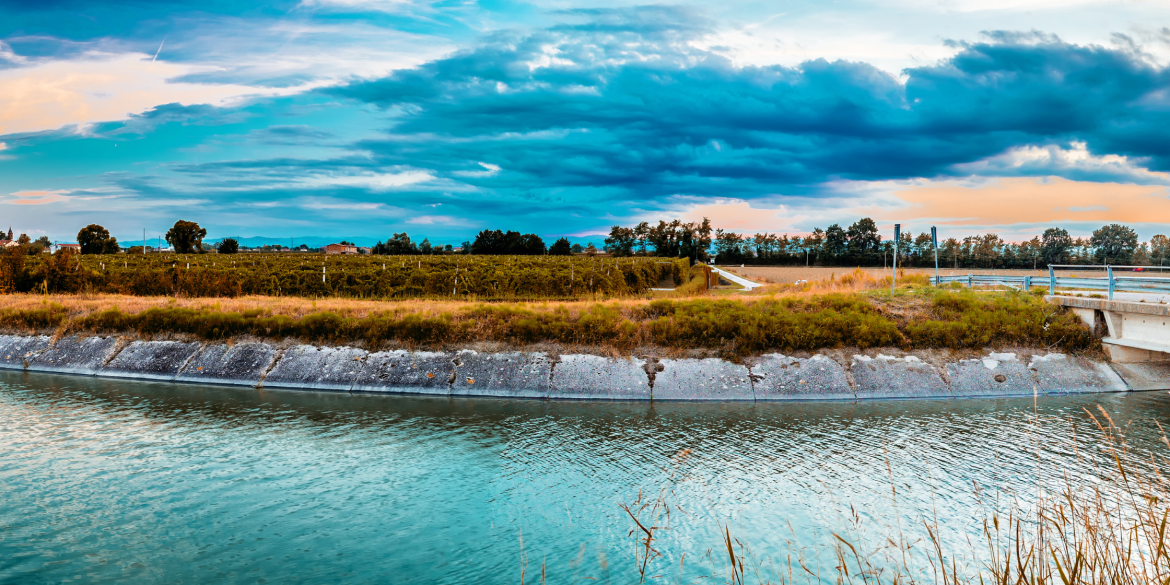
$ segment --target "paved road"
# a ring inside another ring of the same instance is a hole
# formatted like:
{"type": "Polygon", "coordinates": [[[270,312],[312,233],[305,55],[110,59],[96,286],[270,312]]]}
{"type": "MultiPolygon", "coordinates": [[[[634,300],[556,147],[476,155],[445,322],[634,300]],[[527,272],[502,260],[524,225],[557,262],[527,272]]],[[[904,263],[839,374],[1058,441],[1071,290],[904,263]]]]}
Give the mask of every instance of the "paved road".
{"type": "Polygon", "coordinates": [[[727,280],[742,286],[747,290],[751,290],[755,288],[765,286],[764,284],[751,281],[711,265],[711,269],[727,280]]]}

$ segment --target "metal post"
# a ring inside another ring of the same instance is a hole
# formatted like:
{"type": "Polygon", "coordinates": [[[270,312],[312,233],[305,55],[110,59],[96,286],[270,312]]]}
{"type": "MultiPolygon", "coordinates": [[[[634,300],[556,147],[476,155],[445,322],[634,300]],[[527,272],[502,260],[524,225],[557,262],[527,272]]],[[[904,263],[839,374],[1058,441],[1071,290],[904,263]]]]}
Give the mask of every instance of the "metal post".
{"type": "Polygon", "coordinates": [[[932,243],[934,250],[934,260],[936,272],[935,279],[935,285],[938,286],[940,282],[939,281],[938,254],[937,234],[936,227],[932,225],[931,230],[932,243]]]}
{"type": "Polygon", "coordinates": [[[893,270],[892,285],[891,292],[893,295],[896,290],[897,264],[898,246],[900,238],[900,224],[895,224],[894,244],[893,259],[892,264],[893,270]]]}
{"type": "Polygon", "coordinates": [[[1031,276],[1025,276],[1024,279],[1024,283],[1023,288],[1025,292],[1029,291],[1030,290],[1031,282],[1031,276]]]}
{"type": "Polygon", "coordinates": [[[1114,283],[1113,271],[1111,266],[1106,266],[1107,270],[1108,284],[1108,299],[1112,301],[1114,297],[1115,281],[1114,283]]]}
{"type": "Polygon", "coordinates": [[[972,276],[969,272],[968,275],[968,289],[973,288],[973,281],[972,276]]]}
{"type": "Polygon", "coordinates": [[[1049,265],[1050,277],[1050,295],[1055,295],[1055,277],[1053,265],[1049,265]]]}

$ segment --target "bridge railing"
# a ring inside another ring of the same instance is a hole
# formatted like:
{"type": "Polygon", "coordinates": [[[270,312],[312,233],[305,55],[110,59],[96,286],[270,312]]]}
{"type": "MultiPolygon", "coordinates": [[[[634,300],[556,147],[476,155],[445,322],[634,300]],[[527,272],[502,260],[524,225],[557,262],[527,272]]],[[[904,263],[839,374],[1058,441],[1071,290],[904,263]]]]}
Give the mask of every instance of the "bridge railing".
{"type": "Polygon", "coordinates": [[[1170,276],[1129,276],[1137,271],[1149,270],[1149,267],[1112,265],[1049,265],[1049,276],[1025,276],[974,274],[934,277],[935,285],[956,282],[972,287],[977,286],[1005,286],[1024,290],[1028,290],[1034,286],[1047,286],[1050,294],[1055,294],[1058,288],[1068,290],[1098,290],[1107,292],[1108,298],[1112,300],[1115,292],[1129,292],[1170,294],[1170,276]],[[1083,270],[1102,269],[1105,274],[1101,277],[1057,276],[1056,270],[1064,268],[1083,270]],[[1119,277],[1118,272],[1128,275],[1119,277]]]}

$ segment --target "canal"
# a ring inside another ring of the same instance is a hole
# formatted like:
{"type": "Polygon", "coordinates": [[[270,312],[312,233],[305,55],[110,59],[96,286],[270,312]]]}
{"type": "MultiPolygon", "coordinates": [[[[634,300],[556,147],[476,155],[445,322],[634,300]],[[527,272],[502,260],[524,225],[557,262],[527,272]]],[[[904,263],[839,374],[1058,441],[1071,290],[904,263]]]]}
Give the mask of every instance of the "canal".
{"type": "MultiPolygon", "coordinates": [[[[1084,410],[1108,412],[1136,450],[1166,454],[1157,423],[1170,422],[1170,396],[1165,392],[1042,397],[1031,399],[742,404],[549,402],[259,391],[13,372],[0,374],[0,583],[251,583],[303,581],[347,583],[515,583],[519,581],[559,583],[637,583],[641,554],[629,510],[648,526],[658,526],[645,574],[653,582],[726,582],[728,535],[739,554],[764,575],[785,575],[801,563],[832,576],[834,533],[865,546],[877,559],[894,549],[885,539],[910,542],[921,535],[924,521],[938,526],[941,540],[964,563],[979,566],[981,524],[990,507],[1013,501],[1026,506],[1037,492],[1065,481],[1092,482],[1099,474],[1087,460],[1100,433],[1084,410]]],[[[928,563],[912,554],[907,566],[929,575],[928,563]]]]}

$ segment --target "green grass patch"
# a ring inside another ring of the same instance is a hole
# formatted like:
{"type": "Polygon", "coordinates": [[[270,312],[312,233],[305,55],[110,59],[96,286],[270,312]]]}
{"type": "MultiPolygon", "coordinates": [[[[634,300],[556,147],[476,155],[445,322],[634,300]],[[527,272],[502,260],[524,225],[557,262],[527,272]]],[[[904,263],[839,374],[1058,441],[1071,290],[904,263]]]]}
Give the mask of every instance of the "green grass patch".
{"type": "Polygon", "coordinates": [[[0,325],[24,330],[65,327],[71,331],[102,333],[132,333],[146,337],[167,333],[182,333],[211,341],[246,336],[274,339],[292,338],[315,342],[336,343],[363,341],[375,346],[387,341],[419,346],[492,340],[521,346],[544,342],[606,346],[624,350],[647,345],[684,349],[712,349],[729,356],[846,347],[899,347],[905,349],[974,349],[1010,345],[1078,351],[1097,349],[1100,344],[1078,318],[1039,297],[1020,293],[976,293],[971,291],[930,289],[897,295],[862,293],[753,299],[666,299],[643,303],[596,303],[588,305],[479,303],[440,313],[402,308],[360,316],[345,316],[323,310],[298,318],[259,311],[236,312],[163,306],[131,314],[115,308],[71,318],[61,304],[33,310],[10,310],[0,314],[0,325]]]}

